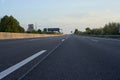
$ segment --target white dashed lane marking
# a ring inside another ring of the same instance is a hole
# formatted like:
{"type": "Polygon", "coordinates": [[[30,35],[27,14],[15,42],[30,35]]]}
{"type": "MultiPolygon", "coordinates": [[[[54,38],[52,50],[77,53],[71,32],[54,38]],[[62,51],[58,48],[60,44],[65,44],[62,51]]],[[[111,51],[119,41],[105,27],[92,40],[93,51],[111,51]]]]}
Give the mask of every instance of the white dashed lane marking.
{"type": "Polygon", "coordinates": [[[16,70],[20,68],[31,61],[36,58],[42,54],[46,52],[46,50],[43,50],[33,55],[22,61],[12,66],[5,70],[1,72],[0,73],[0,79],[2,79],[10,74],[16,70]]]}

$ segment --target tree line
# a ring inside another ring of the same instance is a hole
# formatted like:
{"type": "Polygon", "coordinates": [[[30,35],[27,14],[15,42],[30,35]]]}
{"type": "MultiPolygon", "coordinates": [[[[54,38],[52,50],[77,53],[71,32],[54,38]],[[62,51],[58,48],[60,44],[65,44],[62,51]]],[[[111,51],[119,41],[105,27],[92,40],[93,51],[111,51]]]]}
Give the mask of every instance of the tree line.
{"type": "Polygon", "coordinates": [[[102,28],[97,28],[91,29],[88,27],[86,28],[84,32],[80,31],[77,29],[75,29],[74,34],[87,35],[116,35],[120,34],[119,32],[120,24],[120,23],[117,23],[113,22],[108,24],[107,24],[102,28]]]}
{"type": "Polygon", "coordinates": [[[25,32],[24,28],[22,28],[17,20],[12,16],[6,16],[8,15],[4,16],[4,17],[0,19],[0,32],[16,32],[20,33],[25,32]]]}
{"type": "Polygon", "coordinates": [[[34,29],[31,31],[25,31],[25,29],[21,26],[20,25],[18,21],[16,20],[18,19],[16,19],[12,16],[5,15],[4,17],[0,19],[0,32],[8,32],[21,33],[29,33],[42,34],[57,34],[53,31],[47,32],[44,28],[43,32],[41,29],[35,30],[34,29]]]}

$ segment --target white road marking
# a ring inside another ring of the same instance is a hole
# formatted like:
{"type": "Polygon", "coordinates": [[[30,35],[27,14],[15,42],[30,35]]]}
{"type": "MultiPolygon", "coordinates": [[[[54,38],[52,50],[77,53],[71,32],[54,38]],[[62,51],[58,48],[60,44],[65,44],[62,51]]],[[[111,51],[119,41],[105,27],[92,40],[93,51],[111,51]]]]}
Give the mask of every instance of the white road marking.
{"type": "Polygon", "coordinates": [[[47,54],[36,64],[24,74],[20,77],[16,80],[21,80],[29,73],[36,67],[44,60],[51,54],[59,47],[62,45],[63,41],[61,42],[54,48],[47,54]]]}
{"type": "Polygon", "coordinates": [[[40,39],[29,39],[31,40],[27,40],[30,41],[35,41],[40,39]]]}
{"type": "Polygon", "coordinates": [[[64,39],[62,39],[62,42],[66,40],[64,39]]]}
{"type": "Polygon", "coordinates": [[[20,68],[26,64],[31,61],[45,52],[47,51],[45,50],[43,50],[33,55],[22,61],[12,66],[5,70],[1,72],[0,73],[0,79],[2,79],[10,74],[16,70],[20,68]]]}

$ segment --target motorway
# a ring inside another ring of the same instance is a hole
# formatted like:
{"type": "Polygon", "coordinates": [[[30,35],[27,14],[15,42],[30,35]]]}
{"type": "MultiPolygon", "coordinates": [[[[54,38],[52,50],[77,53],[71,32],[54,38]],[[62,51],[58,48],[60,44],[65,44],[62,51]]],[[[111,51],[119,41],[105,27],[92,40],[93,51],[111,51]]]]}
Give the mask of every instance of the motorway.
{"type": "Polygon", "coordinates": [[[0,80],[120,80],[120,40],[114,39],[108,39],[91,37],[72,35],[63,35],[65,36],[51,37],[42,38],[24,39],[4,40],[0,40],[0,80]]]}

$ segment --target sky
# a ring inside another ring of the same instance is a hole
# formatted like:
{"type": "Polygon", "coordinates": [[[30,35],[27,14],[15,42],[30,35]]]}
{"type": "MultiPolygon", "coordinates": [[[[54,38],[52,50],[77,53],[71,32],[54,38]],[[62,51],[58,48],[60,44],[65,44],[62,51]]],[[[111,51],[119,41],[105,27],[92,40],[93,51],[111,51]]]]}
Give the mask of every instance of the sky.
{"type": "Polygon", "coordinates": [[[62,32],[67,33],[71,33],[69,32],[76,30],[74,29],[79,29],[80,31],[84,31],[86,27],[95,28],[103,27],[106,24],[110,22],[120,22],[120,0],[0,0],[0,18],[1,18],[6,15],[10,16],[11,15],[15,17],[20,23],[20,25],[26,29],[28,24],[33,24],[35,25],[37,29],[41,29],[49,27],[57,27],[62,29],[62,32]]]}

